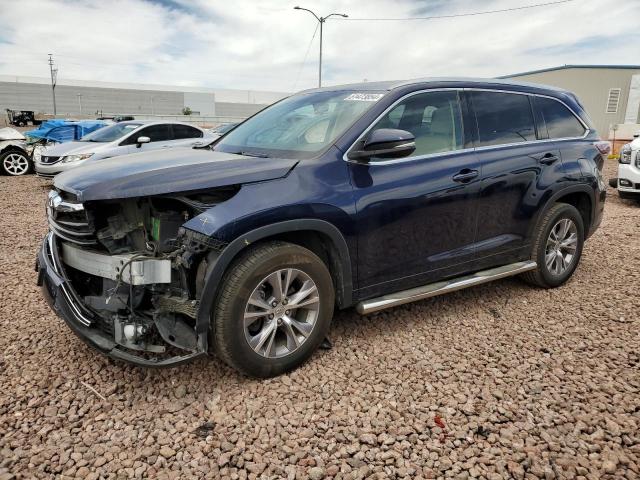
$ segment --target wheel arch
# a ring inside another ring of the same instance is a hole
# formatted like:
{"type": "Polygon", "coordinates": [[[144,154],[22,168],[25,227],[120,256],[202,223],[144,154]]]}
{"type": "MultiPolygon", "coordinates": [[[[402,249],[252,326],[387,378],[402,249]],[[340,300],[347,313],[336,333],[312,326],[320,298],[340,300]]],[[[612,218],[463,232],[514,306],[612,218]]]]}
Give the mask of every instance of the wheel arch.
{"type": "Polygon", "coordinates": [[[352,305],[353,289],[353,280],[350,255],[346,241],[339,229],[327,221],[316,219],[300,219],[279,222],[254,229],[238,237],[226,246],[209,269],[205,276],[197,319],[197,330],[199,334],[204,334],[208,331],[210,318],[215,300],[218,294],[222,278],[231,264],[243,251],[255,244],[271,240],[282,240],[305,247],[317,254],[327,265],[331,273],[336,291],[336,300],[339,308],[345,308],[352,305]]]}
{"type": "Polygon", "coordinates": [[[14,151],[24,155],[30,162],[31,160],[30,156],[27,151],[18,145],[12,144],[8,144],[1,148],[0,149],[0,155],[14,151]]]}
{"type": "Polygon", "coordinates": [[[528,234],[530,239],[539,227],[539,224],[547,211],[554,205],[558,203],[566,203],[575,207],[579,212],[583,220],[585,240],[590,232],[590,228],[593,222],[595,213],[595,195],[592,188],[588,185],[583,184],[566,187],[556,192],[545,202],[543,207],[538,212],[534,222],[532,222],[532,228],[528,234]]]}

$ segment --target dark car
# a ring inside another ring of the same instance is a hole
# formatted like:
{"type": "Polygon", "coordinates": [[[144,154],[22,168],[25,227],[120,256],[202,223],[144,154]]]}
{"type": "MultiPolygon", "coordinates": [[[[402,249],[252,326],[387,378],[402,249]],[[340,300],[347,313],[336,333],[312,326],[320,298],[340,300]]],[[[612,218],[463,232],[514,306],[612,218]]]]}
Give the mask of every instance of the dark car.
{"type": "Polygon", "coordinates": [[[563,285],[577,268],[584,242],[600,224],[606,196],[601,171],[608,144],[602,143],[576,97],[568,91],[496,80],[427,79],[413,81],[357,84],[306,91],[282,100],[252,117],[205,149],[177,149],[129,155],[73,170],[57,176],[47,204],[50,231],[38,256],[39,282],[52,307],[84,341],[108,355],[142,365],[171,365],[213,352],[230,365],[251,376],[272,376],[301,365],[326,338],[334,311],[354,306],[363,314],[517,274],[545,289],[563,285]]]}

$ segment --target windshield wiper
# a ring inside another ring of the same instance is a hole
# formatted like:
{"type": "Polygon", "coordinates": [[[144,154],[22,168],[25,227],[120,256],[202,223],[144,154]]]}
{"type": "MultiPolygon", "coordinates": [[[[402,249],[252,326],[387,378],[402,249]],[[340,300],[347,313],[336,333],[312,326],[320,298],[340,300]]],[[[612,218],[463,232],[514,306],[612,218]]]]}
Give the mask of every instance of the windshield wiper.
{"type": "Polygon", "coordinates": [[[239,151],[241,152],[230,152],[230,153],[238,155],[261,158],[269,158],[269,155],[263,153],[255,152],[239,151]]]}

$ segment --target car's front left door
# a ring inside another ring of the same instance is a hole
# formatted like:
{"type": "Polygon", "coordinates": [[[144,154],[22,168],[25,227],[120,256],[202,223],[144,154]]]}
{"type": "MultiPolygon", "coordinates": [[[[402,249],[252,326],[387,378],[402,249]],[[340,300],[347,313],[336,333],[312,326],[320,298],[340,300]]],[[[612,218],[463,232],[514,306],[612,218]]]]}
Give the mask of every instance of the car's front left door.
{"type": "Polygon", "coordinates": [[[393,128],[409,131],[415,136],[416,150],[410,157],[391,160],[371,159],[366,162],[348,160],[357,211],[359,297],[364,298],[412,287],[469,270],[473,257],[476,226],[476,202],[479,191],[479,166],[470,144],[466,144],[463,122],[463,106],[457,89],[411,93],[389,108],[363,135],[362,140],[376,129],[393,128]]]}
{"type": "Polygon", "coordinates": [[[153,124],[143,128],[131,135],[125,142],[129,147],[129,153],[133,153],[146,152],[168,147],[170,145],[172,138],[172,133],[169,124],[153,124]],[[148,137],[151,141],[147,143],[138,144],[137,139],[141,137],[148,137]]]}

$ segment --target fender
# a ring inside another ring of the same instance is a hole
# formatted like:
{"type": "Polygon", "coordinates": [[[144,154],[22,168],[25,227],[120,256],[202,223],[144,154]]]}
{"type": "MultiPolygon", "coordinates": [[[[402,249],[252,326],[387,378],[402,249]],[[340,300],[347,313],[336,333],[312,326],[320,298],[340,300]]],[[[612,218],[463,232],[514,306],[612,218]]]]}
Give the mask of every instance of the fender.
{"type": "Polygon", "coordinates": [[[347,244],[341,232],[332,224],[326,221],[317,219],[295,219],[264,226],[250,231],[233,240],[222,252],[206,276],[201,297],[201,301],[196,320],[196,329],[200,342],[207,342],[207,333],[209,328],[212,309],[219,289],[222,277],[228,266],[239,253],[250,245],[258,241],[278,234],[299,231],[316,231],[327,235],[332,241],[338,252],[342,280],[338,286],[343,300],[341,306],[351,306],[353,288],[350,255],[347,244]]]}
{"type": "MultiPolygon", "coordinates": [[[[528,233],[528,238],[531,239],[533,235],[533,232],[537,231],[539,222],[545,213],[552,205],[556,203],[558,199],[566,195],[574,193],[586,193],[589,197],[591,205],[591,212],[590,225],[592,225],[594,220],[596,204],[593,188],[586,184],[578,184],[576,185],[572,185],[562,188],[549,197],[549,199],[545,202],[543,207],[539,209],[535,217],[534,221],[531,222],[531,226],[528,233]]],[[[585,240],[588,233],[589,232],[585,232],[585,240]]]]}

